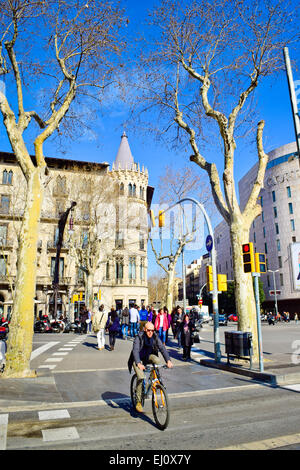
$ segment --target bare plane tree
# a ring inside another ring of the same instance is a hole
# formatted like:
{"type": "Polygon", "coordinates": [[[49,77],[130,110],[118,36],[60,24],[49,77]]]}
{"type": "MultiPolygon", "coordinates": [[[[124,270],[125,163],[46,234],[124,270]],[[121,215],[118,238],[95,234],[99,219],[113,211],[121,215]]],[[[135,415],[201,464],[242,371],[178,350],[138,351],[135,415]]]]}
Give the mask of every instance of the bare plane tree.
{"type": "Polygon", "coordinates": [[[235,285],[236,308],[239,314],[239,328],[244,331],[252,331],[254,339],[254,358],[258,361],[258,350],[254,299],[251,276],[243,272],[241,245],[249,241],[249,230],[253,221],[261,212],[258,196],[263,185],[265,171],[268,159],[263,146],[263,131],[265,123],[262,119],[256,126],[256,150],[258,158],[257,174],[246,207],[240,208],[234,178],[234,162],[237,146],[237,129],[244,125],[244,132],[249,132],[249,109],[242,123],[238,120],[261,80],[283,68],[282,49],[286,44],[299,38],[296,6],[283,1],[213,0],[182,1],[162,0],[157,8],[151,13],[150,22],[155,34],[151,47],[143,46],[143,65],[138,84],[142,101],[140,109],[151,113],[155,128],[159,122],[161,134],[169,133],[174,141],[186,142],[191,148],[191,160],[207,173],[214,201],[220,213],[230,227],[235,285]],[[211,124],[222,141],[223,173],[221,177],[217,168],[217,160],[210,162],[208,154],[212,154],[208,139],[211,124]],[[155,119],[154,109],[158,109],[158,115],[155,119]]]}
{"type": "Polygon", "coordinates": [[[118,33],[123,23],[123,12],[117,3],[94,0],[81,1],[73,0],[0,0],[0,75],[6,77],[6,81],[1,83],[0,92],[0,107],[6,132],[12,149],[25,177],[27,186],[26,201],[19,246],[15,294],[8,344],[5,377],[23,377],[35,374],[30,369],[30,358],[32,347],[37,248],[40,215],[47,169],[44,154],[44,145],[64,121],[75,98],[93,93],[94,98],[99,99],[106,85],[110,82],[117,65],[116,59],[124,45],[118,33]],[[32,157],[24,136],[24,131],[28,133],[29,125],[33,134],[32,141],[34,152],[32,157]],[[40,109],[37,92],[40,88],[46,108],[40,109]],[[37,124],[32,128],[31,123],[37,124]]]}

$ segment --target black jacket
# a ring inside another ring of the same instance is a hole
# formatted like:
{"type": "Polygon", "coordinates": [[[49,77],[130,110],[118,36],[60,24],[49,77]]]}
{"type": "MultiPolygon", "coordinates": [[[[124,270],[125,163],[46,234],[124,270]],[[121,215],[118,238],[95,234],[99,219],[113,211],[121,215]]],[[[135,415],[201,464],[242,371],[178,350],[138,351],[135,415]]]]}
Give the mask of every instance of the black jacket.
{"type": "Polygon", "coordinates": [[[181,332],[181,345],[182,347],[187,346],[187,347],[192,346],[193,342],[192,334],[196,329],[194,323],[191,321],[189,321],[188,325],[188,329],[186,332],[184,329],[184,322],[181,323],[179,327],[179,331],[181,332]]]}
{"type": "MultiPolygon", "coordinates": [[[[140,358],[140,353],[144,345],[144,341],[146,333],[141,331],[136,337],[133,344],[133,348],[128,361],[128,368],[130,373],[134,362],[138,363],[142,362],[140,358]]],[[[167,363],[170,359],[168,352],[165,347],[162,343],[155,331],[153,334],[153,345],[152,352],[149,354],[154,354],[158,355],[158,351],[160,351],[164,358],[167,363]]]]}

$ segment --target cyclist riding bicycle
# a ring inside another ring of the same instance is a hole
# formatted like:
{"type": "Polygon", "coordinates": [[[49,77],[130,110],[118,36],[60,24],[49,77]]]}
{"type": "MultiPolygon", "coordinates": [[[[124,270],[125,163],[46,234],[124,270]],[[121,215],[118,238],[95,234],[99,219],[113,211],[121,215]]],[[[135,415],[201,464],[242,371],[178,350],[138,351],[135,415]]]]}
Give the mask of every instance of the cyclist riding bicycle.
{"type": "Polygon", "coordinates": [[[158,351],[162,353],[168,368],[172,368],[173,364],[170,359],[168,352],[162,343],[154,329],[154,326],[152,322],[147,322],[144,327],[144,331],[138,334],[134,341],[132,351],[128,361],[128,368],[130,373],[133,366],[137,377],[137,388],[136,386],[137,401],[136,410],[143,413],[143,409],[141,401],[143,381],[145,377],[144,372],[146,364],[159,364],[158,351]]]}

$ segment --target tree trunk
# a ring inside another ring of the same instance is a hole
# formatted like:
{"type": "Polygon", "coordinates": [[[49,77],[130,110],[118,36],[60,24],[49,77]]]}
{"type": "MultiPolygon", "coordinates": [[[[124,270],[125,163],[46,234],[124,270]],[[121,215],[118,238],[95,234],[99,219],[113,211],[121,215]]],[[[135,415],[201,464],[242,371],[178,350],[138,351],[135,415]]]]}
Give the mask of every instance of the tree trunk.
{"type": "Polygon", "coordinates": [[[246,332],[252,332],[253,340],[253,362],[259,362],[258,341],[256,315],[256,307],[254,295],[252,277],[251,273],[244,273],[242,253],[242,245],[249,242],[249,225],[241,220],[239,216],[239,220],[233,221],[230,226],[230,231],[232,251],[234,277],[235,281],[235,295],[238,318],[238,330],[246,332]]]}
{"type": "Polygon", "coordinates": [[[94,271],[90,271],[87,273],[85,273],[85,304],[88,309],[92,311],[94,306],[93,290],[94,280],[94,271]]]}
{"type": "Polygon", "coordinates": [[[30,377],[35,376],[35,371],[30,371],[30,358],[32,350],[32,343],[34,324],[34,302],[36,286],[37,246],[39,227],[40,214],[43,197],[43,185],[41,179],[40,168],[35,168],[31,173],[28,179],[28,184],[25,209],[23,218],[18,251],[18,258],[17,275],[15,287],[16,293],[13,308],[8,341],[8,347],[6,357],[7,361],[5,370],[4,377],[30,377]]]}
{"type": "Polygon", "coordinates": [[[166,306],[170,315],[171,311],[172,313],[173,303],[173,291],[174,279],[175,269],[175,265],[169,265],[168,275],[168,279],[167,292],[166,306]]]}

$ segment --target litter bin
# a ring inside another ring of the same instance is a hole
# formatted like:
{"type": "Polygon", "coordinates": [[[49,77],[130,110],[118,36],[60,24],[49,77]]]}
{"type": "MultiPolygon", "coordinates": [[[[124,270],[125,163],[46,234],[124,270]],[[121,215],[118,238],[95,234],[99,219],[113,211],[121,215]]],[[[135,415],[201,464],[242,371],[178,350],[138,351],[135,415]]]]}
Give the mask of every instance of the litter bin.
{"type": "Polygon", "coordinates": [[[232,331],[233,342],[234,354],[238,356],[250,356],[251,354],[250,355],[252,348],[252,333],[248,332],[237,331],[233,332],[232,331]]]}
{"type": "Polygon", "coordinates": [[[225,352],[228,354],[234,354],[233,337],[232,332],[230,331],[226,331],[224,332],[225,338],[225,352]]]}
{"type": "Polygon", "coordinates": [[[225,332],[225,351],[227,355],[228,363],[229,361],[229,355],[233,355],[239,357],[250,357],[250,368],[252,365],[252,355],[253,351],[252,346],[252,332],[232,331],[225,332]]]}

